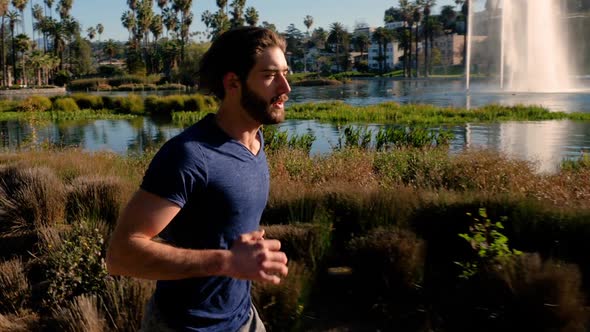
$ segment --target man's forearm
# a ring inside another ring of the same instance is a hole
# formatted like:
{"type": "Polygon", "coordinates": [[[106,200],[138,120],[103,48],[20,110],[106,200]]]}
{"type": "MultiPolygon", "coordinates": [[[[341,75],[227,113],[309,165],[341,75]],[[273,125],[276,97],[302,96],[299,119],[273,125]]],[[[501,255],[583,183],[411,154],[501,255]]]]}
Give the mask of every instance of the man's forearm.
{"type": "Polygon", "coordinates": [[[199,277],[222,275],[226,269],[231,254],[230,250],[197,250],[177,248],[165,243],[156,242],[150,239],[138,237],[132,237],[123,245],[111,243],[107,255],[107,267],[110,274],[129,276],[146,279],[159,280],[170,280],[199,277]]]}

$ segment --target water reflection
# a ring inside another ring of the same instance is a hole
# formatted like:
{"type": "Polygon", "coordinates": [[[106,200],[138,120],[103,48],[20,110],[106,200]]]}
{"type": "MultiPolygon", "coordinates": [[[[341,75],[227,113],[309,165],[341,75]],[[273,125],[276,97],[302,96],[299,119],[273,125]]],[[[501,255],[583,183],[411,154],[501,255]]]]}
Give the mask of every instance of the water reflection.
{"type": "MultiPolygon", "coordinates": [[[[537,162],[539,170],[545,172],[554,171],[562,160],[579,158],[581,151],[590,151],[590,123],[565,120],[551,121],[507,122],[487,124],[476,124],[472,123],[443,128],[453,132],[455,136],[450,145],[450,153],[457,153],[467,148],[488,148],[498,150],[513,157],[537,162]]],[[[89,151],[108,150],[121,154],[138,153],[160,146],[164,142],[184,130],[169,123],[145,118],[137,118],[132,120],[103,120],[48,123],[40,124],[33,129],[30,123],[14,121],[0,122],[0,143],[5,150],[17,150],[29,141],[35,131],[37,143],[48,142],[58,146],[77,146],[89,151]]],[[[312,133],[316,138],[311,149],[312,154],[328,153],[338,146],[343,129],[335,125],[314,121],[288,120],[278,126],[290,134],[299,134],[312,133]]],[[[376,133],[383,124],[354,125],[363,126],[376,133]]],[[[440,127],[431,127],[434,131],[440,127]]]]}
{"type": "Polygon", "coordinates": [[[404,104],[409,103],[418,103],[431,104],[443,107],[479,107],[490,104],[497,104],[511,106],[519,104],[532,105],[540,105],[553,111],[572,112],[590,112],[590,80],[586,79],[580,81],[581,88],[577,90],[563,93],[537,93],[525,92],[519,93],[502,91],[494,81],[478,79],[472,81],[469,95],[465,91],[465,84],[463,79],[422,79],[407,80],[378,78],[380,79],[358,79],[346,84],[338,86],[308,87],[294,87],[290,97],[291,101],[298,103],[303,102],[317,102],[329,100],[339,100],[352,105],[367,105],[392,101],[404,104]]]}

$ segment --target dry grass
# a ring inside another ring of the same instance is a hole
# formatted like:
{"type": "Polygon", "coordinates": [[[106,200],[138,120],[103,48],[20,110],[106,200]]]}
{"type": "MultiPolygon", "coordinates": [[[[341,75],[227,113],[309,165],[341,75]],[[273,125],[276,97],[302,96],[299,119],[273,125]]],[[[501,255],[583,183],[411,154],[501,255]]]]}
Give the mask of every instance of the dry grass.
{"type": "Polygon", "coordinates": [[[254,283],[252,289],[252,298],[262,320],[269,331],[287,331],[294,330],[295,324],[299,319],[305,308],[305,295],[304,290],[309,280],[310,276],[303,265],[293,262],[289,262],[289,273],[287,277],[283,279],[280,285],[275,285],[264,283],[254,283]]]}
{"type": "Polygon", "coordinates": [[[511,266],[507,266],[496,272],[505,283],[510,292],[510,300],[503,302],[507,316],[507,321],[511,322],[512,327],[518,327],[522,330],[527,329],[531,330],[574,331],[584,331],[589,318],[582,289],[581,275],[579,269],[574,265],[552,261],[543,261],[538,254],[526,254],[518,258],[511,266]]]}
{"type": "Polygon", "coordinates": [[[35,313],[25,311],[17,314],[12,314],[4,315],[0,314],[0,331],[9,332],[21,332],[40,331],[39,320],[39,316],[35,313]]]}
{"type": "Polygon", "coordinates": [[[155,288],[155,282],[151,281],[124,277],[119,278],[112,278],[106,284],[106,288],[102,297],[102,310],[107,318],[110,329],[114,331],[138,331],[142,320],[144,309],[155,288]]]}
{"type": "Polygon", "coordinates": [[[77,332],[105,332],[106,322],[97,307],[97,299],[93,296],[82,295],[77,297],[66,306],[57,308],[53,310],[52,320],[51,325],[54,325],[54,329],[58,331],[77,332]]]}
{"type": "Polygon", "coordinates": [[[16,313],[22,310],[26,307],[30,293],[29,283],[26,275],[24,266],[20,258],[16,258],[11,260],[0,263],[0,289],[2,290],[0,293],[0,313],[16,313]]]}
{"type": "Polygon", "coordinates": [[[95,220],[102,221],[109,225],[114,226],[116,222],[121,207],[123,203],[122,198],[123,185],[120,179],[112,177],[86,176],[82,176],[73,180],[67,194],[67,205],[66,209],[69,222],[82,219],[95,220]]]}
{"type": "Polygon", "coordinates": [[[33,232],[40,226],[54,224],[64,221],[65,201],[64,186],[51,169],[46,167],[24,168],[13,166],[0,168],[0,208],[3,213],[1,220],[4,234],[19,234],[33,232]]]}

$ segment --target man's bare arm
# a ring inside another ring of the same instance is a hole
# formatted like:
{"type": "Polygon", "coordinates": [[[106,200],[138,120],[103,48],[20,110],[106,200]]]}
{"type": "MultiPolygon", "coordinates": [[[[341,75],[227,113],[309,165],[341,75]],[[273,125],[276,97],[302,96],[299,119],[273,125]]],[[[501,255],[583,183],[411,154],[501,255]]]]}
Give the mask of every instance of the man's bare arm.
{"type": "Polygon", "coordinates": [[[107,268],[112,275],[124,275],[147,279],[167,280],[222,275],[236,278],[276,283],[280,283],[280,276],[285,276],[288,271],[286,265],[287,259],[284,253],[280,251],[280,242],[275,240],[264,240],[262,230],[245,234],[235,241],[231,250],[197,250],[178,248],[153,240],[170,222],[180,210],[176,204],[140,189],[132,198],[120,216],[112,236],[107,255],[107,268]]]}

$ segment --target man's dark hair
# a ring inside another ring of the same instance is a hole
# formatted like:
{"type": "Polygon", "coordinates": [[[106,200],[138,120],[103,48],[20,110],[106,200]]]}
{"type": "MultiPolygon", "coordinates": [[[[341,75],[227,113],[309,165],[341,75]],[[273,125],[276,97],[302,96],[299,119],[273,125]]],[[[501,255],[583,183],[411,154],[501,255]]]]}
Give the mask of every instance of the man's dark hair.
{"type": "Polygon", "coordinates": [[[279,47],[284,53],[286,49],[286,44],[283,38],[271,30],[265,28],[255,27],[242,27],[230,30],[220,35],[212,44],[210,48],[204,55],[200,62],[199,71],[199,89],[203,89],[217,96],[220,100],[224,98],[225,94],[223,83],[223,77],[229,72],[235,73],[241,81],[245,82],[250,71],[255,64],[257,55],[261,53],[268,47],[279,47]]]}

